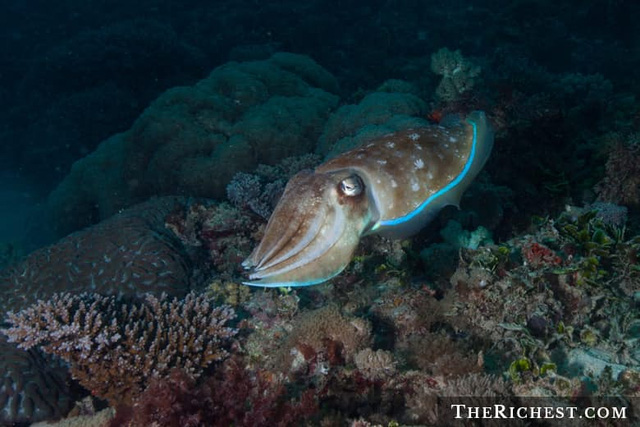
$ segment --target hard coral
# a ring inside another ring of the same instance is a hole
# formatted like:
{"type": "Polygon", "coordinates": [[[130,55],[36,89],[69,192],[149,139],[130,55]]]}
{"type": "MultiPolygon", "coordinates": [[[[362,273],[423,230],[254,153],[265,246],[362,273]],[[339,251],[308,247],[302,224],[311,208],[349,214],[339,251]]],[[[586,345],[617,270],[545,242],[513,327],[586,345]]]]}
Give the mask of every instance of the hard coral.
{"type": "Polygon", "coordinates": [[[436,74],[444,76],[436,89],[436,94],[439,99],[446,102],[452,102],[458,100],[462,94],[472,89],[476,78],[480,74],[481,68],[474,64],[467,59],[463,57],[459,50],[451,51],[446,48],[442,48],[431,55],[431,70],[436,74]]]}
{"type": "Polygon", "coordinates": [[[233,310],[227,306],[214,307],[206,297],[190,293],[182,300],[169,300],[164,294],[160,299],[148,294],[142,304],[126,303],[120,298],[88,294],[72,295],[64,293],[55,295],[46,301],[41,301],[17,313],[9,312],[6,320],[11,326],[3,332],[21,348],[28,349],[36,346],[69,362],[72,376],[96,396],[107,400],[113,405],[130,403],[146,386],[152,377],[166,377],[172,368],[179,367],[196,378],[211,363],[224,359],[227,355],[224,345],[237,331],[224,325],[235,316],[233,310]]]}
{"type": "Polygon", "coordinates": [[[427,106],[419,97],[412,93],[406,92],[389,92],[382,88],[365,96],[358,104],[344,105],[331,115],[318,142],[317,153],[326,157],[331,157],[370,141],[373,138],[412,127],[426,126],[427,121],[422,118],[427,112],[427,106]]]}
{"type": "Polygon", "coordinates": [[[609,157],[606,164],[606,171],[605,176],[601,182],[597,184],[595,189],[600,200],[617,204],[626,205],[636,205],[640,204],[640,134],[636,134],[631,137],[627,143],[616,139],[620,137],[615,134],[610,137],[614,139],[609,150],[609,157]]]}
{"type": "Polygon", "coordinates": [[[189,269],[191,261],[179,241],[164,228],[164,216],[181,203],[181,199],[169,197],[150,201],[139,205],[95,226],[73,234],[50,246],[35,251],[22,261],[0,273],[0,313],[10,309],[15,310],[40,298],[45,299],[55,292],[77,292],[89,289],[96,292],[132,295],[139,293],[152,292],[158,295],[163,292],[173,295],[184,295],[188,290],[191,280],[189,269]]]}
{"type": "Polygon", "coordinates": [[[5,337],[0,336],[0,425],[8,425],[60,418],[70,410],[77,395],[72,391],[69,385],[70,379],[65,366],[52,360],[47,356],[36,350],[26,351],[17,348],[12,344],[7,343],[5,337]]]}
{"type": "Polygon", "coordinates": [[[252,236],[257,230],[260,222],[255,217],[226,203],[211,203],[204,201],[195,202],[176,210],[166,218],[166,227],[189,248],[195,249],[201,247],[208,251],[205,262],[212,265],[216,271],[230,279],[234,274],[242,271],[241,263],[250,253],[254,244],[252,236]]]}
{"type": "Polygon", "coordinates": [[[295,174],[304,169],[314,168],[320,161],[320,157],[311,153],[299,156],[286,158],[275,165],[268,165],[260,164],[252,174],[241,172],[236,173],[226,188],[228,200],[239,209],[251,211],[264,219],[268,220],[283,192],[287,181],[295,174]]]}
{"type": "Polygon", "coordinates": [[[71,172],[49,197],[49,206],[60,234],[64,234],[108,217],[119,210],[154,195],[177,194],[214,198],[224,198],[225,188],[235,173],[253,169],[260,163],[274,164],[286,157],[310,152],[330,111],[338,103],[336,79],[311,59],[300,55],[279,53],[264,61],[226,64],[216,69],[205,79],[191,87],[174,88],[161,95],[142,115],[128,131],[106,140],[91,154],[74,164],[71,172]]]}
{"type": "Polygon", "coordinates": [[[388,377],[396,373],[396,362],[391,352],[383,350],[374,351],[369,347],[358,352],[355,357],[355,364],[364,377],[371,380],[383,380],[388,377]]]}
{"type": "Polygon", "coordinates": [[[284,348],[285,353],[285,370],[291,370],[295,372],[316,368],[322,370],[329,369],[333,366],[342,365],[346,362],[352,363],[357,352],[361,349],[367,347],[371,339],[371,325],[362,318],[350,318],[342,315],[339,309],[334,306],[327,306],[322,308],[300,314],[294,321],[294,327],[284,348]],[[318,364],[324,365],[319,367],[318,364]]]}

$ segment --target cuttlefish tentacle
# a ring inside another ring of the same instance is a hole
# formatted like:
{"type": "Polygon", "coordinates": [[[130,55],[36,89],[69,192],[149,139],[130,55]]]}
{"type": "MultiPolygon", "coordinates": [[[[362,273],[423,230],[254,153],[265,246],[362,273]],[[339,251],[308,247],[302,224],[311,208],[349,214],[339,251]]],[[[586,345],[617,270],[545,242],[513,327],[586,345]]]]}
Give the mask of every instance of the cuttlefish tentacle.
{"type": "Polygon", "coordinates": [[[493,133],[484,113],[477,111],[470,114],[464,121],[451,119],[441,126],[427,126],[387,135],[325,162],[314,170],[301,172],[290,180],[280,201],[267,225],[263,239],[243,265],[250,273],[246,284],[271,287],[288,286],[306,286],[323,282],[340,273],[348,264],[361,237],[367,234],[380,234],[391,237],[406,237],[416,232],[428,222],[446,205],[458,205],[462,194],[482,168],[490,154],[493,142],[493,133]]]}
{"type": "Polygon", "coordinates": [[[361,183],[359,190],[349,186],[354,178],[346,171],[319,174],[303,171],[290,180],[279,203],[270,219],[261,242],[248,259],[243,263],[244,267],[252,270],[249,278],[253,281],[244,283],[265,286],[305,286],[323,282],[338,274],[349,262],[365,227],[371,222],[367,196],[361,183]],[[313,274],[308,273],[309,268],[313,268],[313,274]]]}

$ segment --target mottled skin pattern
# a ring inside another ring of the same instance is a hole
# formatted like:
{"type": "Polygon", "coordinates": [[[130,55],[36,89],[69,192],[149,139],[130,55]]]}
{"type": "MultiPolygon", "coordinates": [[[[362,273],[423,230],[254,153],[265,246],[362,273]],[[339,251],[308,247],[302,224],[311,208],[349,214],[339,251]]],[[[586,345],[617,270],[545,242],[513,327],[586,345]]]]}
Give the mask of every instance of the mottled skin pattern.
{"type": "Polygon", "coordinates": [[[247,284],[261,286],[305,286],[323,282],[338,274],[349,262],[362,235],[377,233],[392,237],[406,237],[416,232],[432,219],[444,205],[458,205],[462,194],[482,168],[490,153],[494,136],[483,112],[472,112],[465,121],[450,119],[448,124],[411,129],[381,137],[332,159],[321,165],[313,172],[302,172],[291,179],[267,226],[263,240],[244,263],[244,267],[251,270],[247,284]]]}

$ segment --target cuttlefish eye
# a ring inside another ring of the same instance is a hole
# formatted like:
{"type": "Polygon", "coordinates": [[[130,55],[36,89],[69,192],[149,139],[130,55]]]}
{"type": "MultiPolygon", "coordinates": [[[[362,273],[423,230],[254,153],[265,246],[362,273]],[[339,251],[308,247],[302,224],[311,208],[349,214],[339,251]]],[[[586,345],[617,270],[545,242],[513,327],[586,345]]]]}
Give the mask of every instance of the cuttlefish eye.
{"type": "Polygon", "coordinates": [[[341,193],[347,196],[357,196],[361,194],[364,188],[364,185],[361,178],[357,175],[354,174],[346,178],[340,182],[339,188],[341,193]]]}

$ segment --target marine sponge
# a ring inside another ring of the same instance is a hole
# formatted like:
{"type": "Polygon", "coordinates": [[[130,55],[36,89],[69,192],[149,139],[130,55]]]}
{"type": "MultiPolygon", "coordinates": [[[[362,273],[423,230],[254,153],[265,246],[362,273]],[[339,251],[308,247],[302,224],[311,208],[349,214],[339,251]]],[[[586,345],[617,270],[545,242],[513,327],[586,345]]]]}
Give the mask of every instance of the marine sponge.
{"type": "Polygon", "coordinates": [[[148,293],[143,303],[128,303],[117,297],[86,293],[77,295],[61,293],[16,313],[8,312],[6,321],[12,326],[3,331],[11,342],[17,343],[20,348],[29,349],[36,346],[69,362],[72,376],[95,396],[108,400],[113,405],[128,404],[145,389],[151,378],[166,377],[173,368],[180,368],[196,379],[210,363],[224,359],[228,355],[224,346],[238,331],[224,325],[235,316],[234,310],[227,306],[214,307],[207,297],[190,293],[182,300],[169,300],[166,294],[158,298],[148,293]]]}

